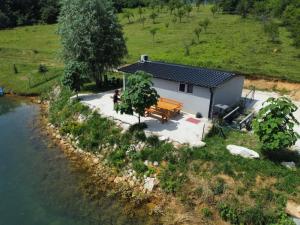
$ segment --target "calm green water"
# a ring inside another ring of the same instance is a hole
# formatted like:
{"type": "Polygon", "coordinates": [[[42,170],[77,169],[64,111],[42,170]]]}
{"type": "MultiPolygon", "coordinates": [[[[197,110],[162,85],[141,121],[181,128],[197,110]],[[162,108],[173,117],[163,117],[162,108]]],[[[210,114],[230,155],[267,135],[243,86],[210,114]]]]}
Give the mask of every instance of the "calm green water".
{"type": "Polygon", "coordinates": [[[55,147],[49,147],[49,140],[41,134],[38,126],[37,117],[39,110],[37,106],[27,103],[22,99],[3,97],[0,100],[0,225],[56,225],[123,224],[146,224],[146,218],[129,218],[123,214],[122,210],[125,205],[112,198],[98,196],[92,200],[82,191],[86,177],[86,173],[73,168],[70,162],[64,156],[60,150],[55,147]]]}

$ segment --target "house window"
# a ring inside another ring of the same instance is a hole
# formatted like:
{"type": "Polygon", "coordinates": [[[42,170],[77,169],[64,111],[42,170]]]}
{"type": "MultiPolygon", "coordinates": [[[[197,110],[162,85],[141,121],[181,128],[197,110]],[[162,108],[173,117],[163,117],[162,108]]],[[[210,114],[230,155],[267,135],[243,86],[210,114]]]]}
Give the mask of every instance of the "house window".
{"type": "Polygon", "coordinates": [[[180,93],[181,92],[185,92],[185,88],[186,84],[182,83],[180,83],[179,88],[180,93]]]}
{"type": "Polygon", "coordinates": [[[188,84],[187,87],[187,93],[193,93],[193,85],[192,84],[188,84]]]}

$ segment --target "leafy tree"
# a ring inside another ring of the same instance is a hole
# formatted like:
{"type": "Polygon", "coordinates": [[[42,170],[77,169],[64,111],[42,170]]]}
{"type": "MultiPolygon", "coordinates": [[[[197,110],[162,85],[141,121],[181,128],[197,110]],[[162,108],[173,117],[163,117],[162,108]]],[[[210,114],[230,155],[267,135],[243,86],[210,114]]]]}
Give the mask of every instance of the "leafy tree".
{"type": "Polygon", "coordinates": [[[118,22],[117,18],[114,13],[110,1],[98,0],[62,0],[62,6],[59,21],[59,33],[61,37],[61,41],[63,48],[62,54],[65,62],[74,61],[86,64],[88,77],[95,81],[97,87],[100,87],[102,83],[104,73],[120,65],[123,57],[127,54],[127,51],[123,35],[122,28],[118,22]]]}
{"type": "Polygon", "coordinates": [[[130,11],[126,10],[125,12],[124,10],[123,17],[123,18],[127,18],[128,19],[128,23],[132,23],[131,22],[130,18],[134,18],[134,14],[130,11]]]}
{"type": "Polygon", "coordinates": [[[218,11],[219,9],[217,5],[215,4],[211,7],[211,11],[213,15],[214,17],[215,15],[218,11]]]}
{"type": "Polygon", "coordinates": [[[204,20],[199,22],[199,26],[203,28],[206,33],[207,29],[207,28],[210,23],[210,20],[208,18],[204,19],[204,20]]]}
{"type": "Polygon", "coordinates": [[[60,8],[59,5],[58,0],[40,0],[41,8],[40,12],[41,18],[40,18],[42,22],[49,24],[53,24],[57,22],[57,20],[59,13],[60,8]]]}
{"type": "Polygon", "coordinates": [[[190,54],[190,50],[191,44],[189,43],[185,42],[183,43],[184,45],[184,54],[185,56],[189,56],[190,54]]]}
{"type": "Polygon", "coordinates": [[[70,88],[71,90],[76,92],[78,98],[78,93],[80,90],[83,83],[84,78],[86,74],[86,66],[82,63],[74,61],[69,61],[68,63],[67,61],[64,71],[64,75],[62,81],[63,85],[70,88]]]}
{"type": "Polygon", "coordinates": [[[248,13],[249,13],[249,5],[248,0],[241,0],[237,6],[237,12],[243,17],[241,18],[246,18],[248,13]]]}
{"type": "Polygon", "coordinates": [[[198,44],[200,41],[200,35],[202,31],[202,28],[201,27],[197,27],[196,29],[195,27],[194,33],[197,38],[198,44]]]}
{"type": "Polygon", "coordinates": [[[149,29],[151,30],[149,31],[153,38],[153,43],[155,41],[155,37],[159,29],[160,28],[151,28],[153,29],[149,29]]]}
{"type": "Polygon", "coordinates": [[[140,6],[139,5],[138,10],[139,18],[141,19],[144,12],[143,8],[140,6]]]}
{"type": "Polygon", "coordinates": [[[277,42],[279,39],[279,25],[273,21],[269,21],[264,24],[264,29],[265,33],[269,36],[272,42],[277,42]]]}
{"type": "Polygon", "coordinates": [[[285,97],[281,97],[277,99],[273,98],[269,98],[266,102],[267,105],[262,108],[259,112],[257,117],[253,123],[254,131],[258,136],[263,145],[263,150],[269,151],[284,150],[295,144],[295,143],[300,136],[294,130],[294,126],[299,123],[293,114],[297,110],[297,106],[292,103],[291,100],[285,97]]]}
{"type": "Polygon", "coordinates": [[[191,13],[192,12],[193,8],[190,4],[188,4],[184,7],[184,11],[185,10],[187,15],[188,15],[189,18],[191,13]]]}
{"type": "Polygon", "coordinates": [[[129,76],[127,82],[126,88],[124,92],[121,97],[121,103],[116,106],[116,110],[122,114],[127,114],[132,115],[137,112],[138,118],[140,124],[140,117],[145,115],[145,109],[149,108],[154,105],[156,105],[158,100],[159,96],[156,91],[153,87],[153,83],[151,81],[151,75],[143,72],[139,71],[134,74],[129,76]]]}
{"type": "Polygon", "coordinates": [[[185,14],[185,10],[181,8],[177,11],[176,15],[179,19],[180,24],[182,22],[182,18],[183,18],[185,14]]]}
{"type": "Polygon", "coordinates": [[[145,21],[146,23],[146,18],[144,17],[143,17],[139,20],[142,24],[144,29],[145,21]]]}
{"type": "Polygon", "coordinates": [[[154,25],[155,24],[155,20],[158,16],[158,14],[153,11],[152,12],[149,16],[149,17],[152,21],[154,25]]]}
{"type": "Polygon", "coordinates": [[[0,29],[6,28],[9,27],[10,22],[8,17],[0,10],[0,29]]]}
{"type": "Polygon", "coordinates": [[[196,2],[197,11],[201,10],[200,9],[201,4],[205,3],[204,2],[204,0],[196,0],[195,4],[196,2]]]}

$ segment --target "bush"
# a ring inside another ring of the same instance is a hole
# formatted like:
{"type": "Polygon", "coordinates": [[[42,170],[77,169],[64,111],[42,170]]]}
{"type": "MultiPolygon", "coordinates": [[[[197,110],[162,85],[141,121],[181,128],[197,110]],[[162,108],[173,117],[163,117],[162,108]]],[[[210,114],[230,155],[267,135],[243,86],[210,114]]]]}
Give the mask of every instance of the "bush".
{"type": "Polygon", "coordinates": [[[142,161],[138,160],[134,161],[133,160],[132,165],[133,169],[138,173],[136,174],[144,174],[148,169],[148,168],[142,161]]]}
{"type": "Polygon", "coordinates": [[[134,134],[134,138],[139,141],[145,142],[147,138],[144,131],[136,131],[134,134]]]}
{"type": "Polygon", "coordinates": [[[48,72],[48,68],[43,64],[40,64],[38,68],[39,73],[43,73],[43,74],[47,72],[48,72]]]}
{"type": "Polygon", "coordinates": [[[160,142],[159,137],[155,135],[152,135],[148,137],[146,141],[148,144],[154,147],[155,147],[159,146],[160,142]]]}
{"type": "Polygon", "coordinates": [[[212,189],[214,194],[216,195],[220,195],[224,193],[225,187],[225,183],[223,179],[219,178],[216,183],[213,187],[212,189]]]}
{"type": "Polygon", "coordinates": [[[149,160],[153,162],[155,161],[160,162],[163,160],[170,160],[173,152],[173,148],[172,144],[166,143],[159,146],[152,148],[146,148],[141,151],[141,156],[143,160],[149,160]]]}
{"type": "Polygon", "coordinates": [[[210,209],[208,208],[203,208],[201,211],[204,217],[207,218],[211,218],[213,214],[212,213],[210,209]]]}
{"type": "Polygon", "coordinates": [[[119,169],[120,169],[125,166],[126,150],[126,148],[120,148],[116,150],[111,153],[108,158],[109,163],[115,167],[119,169]]]}
{"type": "Polygon", "coordinates": [[[177,165],[176,165],[169,163],[167,167],[162,172],[159,177],[162,189],[168,193],[175,193],[180,190],[184,182],[188,178],[183,173],[178,170],[177,165]]]}

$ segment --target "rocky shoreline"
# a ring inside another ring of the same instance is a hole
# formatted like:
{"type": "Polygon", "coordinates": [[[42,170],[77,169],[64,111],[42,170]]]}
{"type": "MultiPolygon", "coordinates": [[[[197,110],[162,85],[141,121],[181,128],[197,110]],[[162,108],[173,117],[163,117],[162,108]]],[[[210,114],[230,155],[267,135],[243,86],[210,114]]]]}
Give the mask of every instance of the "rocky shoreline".
{"type": "Polygon", "coordinates": [[[121,173],[106,165],[102,155],[97,155],[83,150],[79,148],[69,135],[65,136],[60,134],[59,128],[48,122],[47,113],[49,106],[49,102],[41,102],[35,99],[34,102],[39,104],[41,107],[41,124],[44,129],[45,133],[64,153],[73,163],[76,167],[80,167],[85,169],[91,181],[91,185],[100,192],[115,196],[124,201],[128,208],[124,210],[127,215],[142,215],[145,213],[155,218],[155,223],[149,223],[152,224],[174,224],[170,217],[174,217],[177,210],[174,204],[177,205],[175,197],[162,192],[153,179],[145,178],[144,181],[136,179],[132,171],[126,171],[121,173]]]}

